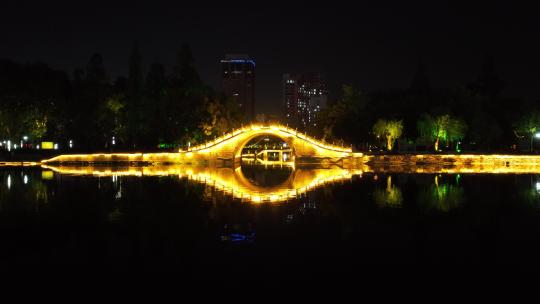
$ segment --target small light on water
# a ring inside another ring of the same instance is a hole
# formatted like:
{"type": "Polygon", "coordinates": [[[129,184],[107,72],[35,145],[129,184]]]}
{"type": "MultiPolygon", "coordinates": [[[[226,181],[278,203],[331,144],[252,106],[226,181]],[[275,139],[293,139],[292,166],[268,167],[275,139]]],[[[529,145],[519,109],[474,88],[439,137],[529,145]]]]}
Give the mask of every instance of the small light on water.
{"type": "Polygon", "coordinates": [[[8,191],[11,187],[11,177],[12,176],[8,175],[7,180],[7,185],[8,191]]]}
{"type": "Polygon", "coordinates": [[[54,145],[54,149],[57,150],[58,150],[58,145],[56,142],[54,145]]]}
{"type": "Polygon", "coordinates": [[[24,175],[23,179],[23,183],[26,184],[28,183],[28,176],[26,175],[24,175]]]}

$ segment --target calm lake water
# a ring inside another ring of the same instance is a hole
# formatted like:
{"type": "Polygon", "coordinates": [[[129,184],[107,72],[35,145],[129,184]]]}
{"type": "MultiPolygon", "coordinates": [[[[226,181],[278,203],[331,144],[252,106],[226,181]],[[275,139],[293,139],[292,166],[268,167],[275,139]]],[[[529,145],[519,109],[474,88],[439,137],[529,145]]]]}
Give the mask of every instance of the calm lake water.
{"type": "Polygon", "coordinates": [[[441,269],[450,271],[496,269],[535,271],[540,270],[540,175],[496,174],[418,174],[362,172],[357,170],[309,168],[243,166],[238,169],[162,168],[146,171],[141,168],[76,168],[0,167],[0,266],[4,269],[79,269],[105,271],[179,271],[184,275],[204,278],[219,275],[235,276],[274,275],[290,278],[329,273],[350,273],[386,269],[441,269]]]}

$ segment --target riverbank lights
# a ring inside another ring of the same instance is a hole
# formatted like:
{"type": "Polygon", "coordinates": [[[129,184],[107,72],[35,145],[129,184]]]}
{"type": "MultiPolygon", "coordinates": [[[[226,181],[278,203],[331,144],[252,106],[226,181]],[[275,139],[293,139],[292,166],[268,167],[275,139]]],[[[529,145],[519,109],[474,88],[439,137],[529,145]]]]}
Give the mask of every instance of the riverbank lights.
{"type": "Polygon", "coordinates": [[[55,143],[54,145],[54,149],[57,150],[58,150],[58,143],[55,143]]]}
{"type": "Polygon", "coordinates": [[[70,139],[69,142],[69,147],[70,149],[73,148],[73,140],[70,139]]]}
{"type": "Polygon", "coordinates": [[[10,151],[11,151],[11,142],[9,139],[7,142],[7,150],[10,151]]]}
{"type": "Polygon", "coordinates": [[[28,140],[28,136],[23,136],[23,140],[26,141],[28,140]]]}
{"type": "Polygon", "coordinates": [[[112,140],[112,145],[115,145],[115,138],[113,135],[112,140]]]}

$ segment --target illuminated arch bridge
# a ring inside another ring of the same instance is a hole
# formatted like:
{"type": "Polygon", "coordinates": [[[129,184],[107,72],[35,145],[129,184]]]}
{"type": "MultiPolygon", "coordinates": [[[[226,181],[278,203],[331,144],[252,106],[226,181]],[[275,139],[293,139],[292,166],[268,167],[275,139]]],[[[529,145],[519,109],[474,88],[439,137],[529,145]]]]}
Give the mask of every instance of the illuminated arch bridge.
{"type": "Polygon", "coordinates": [[[241,160],[243,148],[254,138],[267,135],[276,137],[284,141],[290,149],[291,157],[290,161],[295,161],[299,159],[320,160],[329,159],[333,160],[361,158],[363,153],[353,153],[351,147],[332,145],[319,140],[280,124],[272,124],[268,125],[250,125],[237,129],[211,141],[192,147],[186,150],[181,150],[176,153],[136,153],[124,154],[120,153],[112,154],[61,155],[43,162],[88,162],[92,163],[103,162],[124,162],[187,163],[203,161],[231,161],[235,162],[241,160]]]}
{"type": "MultiPolygon", "coordinates": [[[[243,148],[254,138],[267,135],[276,137],[284,141],[291,148],[292,157],[297,158],[344,158],[353,156],[352,148],[334,145],[326,143],[306,135],[293,129],[277,124],[271,125],[252,125],[238,129],[213,140],[197,146],[192,147],[186,151],[180,151],[180,153],[186,153],[188,157],[197,155],[209,155],[218,159],[231,159],[236,160],[241,158],[243,148]]],[[[361,157],[360,153],[354,153],[361,157]]]]}

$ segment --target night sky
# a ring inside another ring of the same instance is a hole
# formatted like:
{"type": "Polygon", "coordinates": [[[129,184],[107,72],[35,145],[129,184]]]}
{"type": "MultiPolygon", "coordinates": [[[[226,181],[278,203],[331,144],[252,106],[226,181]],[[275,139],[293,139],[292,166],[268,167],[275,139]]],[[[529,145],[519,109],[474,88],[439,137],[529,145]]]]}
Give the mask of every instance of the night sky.
{"type": "Polygon", "coordinates": [[[419,57],[423,58],[432,87],[449,87],[470,82],[477,77],[485,51],[494,57],[498,74],[507,84],[506,95],[536,100],[540,98],[539,22],[536,10],[531,7],[520,6],[512,1],[492,1],[473,4],[469,2],[456,2],[372,1],[377,4],[339,4],[335,1],[327,1],[323,4],[306,3],[255,2],[242,3],[222,1],[220,5],[199,2],[196,6],[183,1],[160,2],[155,0],[143,5],[134,1],[118,4],[96,1],[43,1],[38,4],[26,1],[2,5],[0,23],[0,57],[23,62],[43,61],[54,68],[70,71],[78,67],[85,67],[93,52],[102,53],[108,72],[112,79],[120,75],[127,75],[129,54],[134,40],[138,40],[146,68],[156,59],[170,69],[175,60],[175,54],[184,41],[192,47],[198,70],[205,81],[216,88],[220,87],[220,59],[227,53],[247,53],[257,61],[256,77],[257,112],[275,113],[281,103],[281,75],[286,72],[300,72],[319,71],[325,74],[333,97],[337,94],[342,83],[350,83],[364,90],[384,88],[405,88],[410,85],[419,57]]]}

